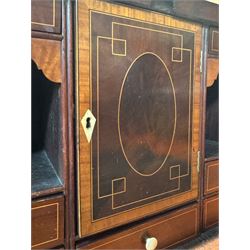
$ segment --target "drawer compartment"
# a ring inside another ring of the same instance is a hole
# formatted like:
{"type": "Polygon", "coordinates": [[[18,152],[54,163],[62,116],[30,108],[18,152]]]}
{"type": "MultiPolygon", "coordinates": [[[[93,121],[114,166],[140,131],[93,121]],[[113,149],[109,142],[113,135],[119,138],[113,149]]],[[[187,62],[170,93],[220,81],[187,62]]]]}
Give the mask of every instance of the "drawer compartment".
{"type": "Polygon", "coordinates": [[[84,246],[81,246],[80,249],[145,249],[145,244],[143,240],[144,236],[147,235],[151,237],[155,237],[157,239],[158,243],[157,249],[169,247],[178,243],[194,237],[197,235],[198,227],[198,205],[194,205],[184,209],[180,209],[179,211],[170,213],[170,214],[156,218],[122,232],[114,234],[111,236],[106,238],[84,246]]]}
{"type": "Polygon", "coordinates": [[[32,8],[31,13],[32,30],[39,31],[41,31],[53,33],[60,33],[61,31],[61,12],[62,8],[61,4],[61,0],[32,0],[31,5],[32,8]]]}
{"type": "Polygon", "coordinates": [[[219,53],[219,32],[218,28],[211,27],[209,30],[209,34],[208,51],[210,54],[218,55],[219,53]]]}
{"type": "Polygon", "coordinates": [[[218,192],[219,188],[219,161],[217,160],[215,161],[207,162],[205,165],[205,170],[204,193],[206,195],[211,193],[218,192]]]}
{"type": "Polygon", "coordinates": [[[219,198],[218,196],[214,196],[210,198],[204,200],[203,207],[204,214],[203,215],[203,224],[205,229],[209,228],[217,224],[218,224],[219,220],[219,198]]]}
{"type": "Polygon", "coordinates": [[[32,248],[37,249],[45,248],[49,248],[57,246],[64,243],[64,200],[62,196],[57,198],[49,199],[50,200],[37,201],[32,203],[32,248]]]}

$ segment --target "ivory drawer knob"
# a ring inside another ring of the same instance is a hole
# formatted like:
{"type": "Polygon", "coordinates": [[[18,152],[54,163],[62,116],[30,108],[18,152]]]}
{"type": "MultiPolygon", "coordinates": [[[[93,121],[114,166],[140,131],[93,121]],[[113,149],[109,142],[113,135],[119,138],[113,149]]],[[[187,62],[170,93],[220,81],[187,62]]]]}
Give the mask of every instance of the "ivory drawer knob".
{"type": "Polygon", "coordinates": [[[145,243],[146,250],[155,250],[157,246],[158,242],[156,238],[154,237],[150,237],[146,239],[146,245],[145,243]]]}

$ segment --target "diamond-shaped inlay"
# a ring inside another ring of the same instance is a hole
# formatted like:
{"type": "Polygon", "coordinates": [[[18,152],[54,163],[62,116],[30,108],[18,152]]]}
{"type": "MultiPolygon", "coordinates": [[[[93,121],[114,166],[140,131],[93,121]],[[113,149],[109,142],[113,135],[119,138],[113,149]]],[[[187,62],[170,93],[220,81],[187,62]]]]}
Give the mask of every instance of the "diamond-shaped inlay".
{"type": "Polygon", "coordinates": [[[88,109],[83,117],[82,116],[81,123],[82,125],[88,142],[90,142],[92,137],[92,134],[94,130],[95,122],[96,124],[96,119],[90,110],[88,109]]]}

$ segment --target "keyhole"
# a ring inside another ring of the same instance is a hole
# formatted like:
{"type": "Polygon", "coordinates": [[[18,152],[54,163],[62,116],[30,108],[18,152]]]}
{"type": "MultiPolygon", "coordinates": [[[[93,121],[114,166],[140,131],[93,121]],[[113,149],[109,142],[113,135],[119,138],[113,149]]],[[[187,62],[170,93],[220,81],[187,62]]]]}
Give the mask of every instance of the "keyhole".
{"type": "Polygon", "coordinates": [[[87,129],[91,127],[90,119],[92,118],[88,117],[86,120],[86,127],[87,129]]]}

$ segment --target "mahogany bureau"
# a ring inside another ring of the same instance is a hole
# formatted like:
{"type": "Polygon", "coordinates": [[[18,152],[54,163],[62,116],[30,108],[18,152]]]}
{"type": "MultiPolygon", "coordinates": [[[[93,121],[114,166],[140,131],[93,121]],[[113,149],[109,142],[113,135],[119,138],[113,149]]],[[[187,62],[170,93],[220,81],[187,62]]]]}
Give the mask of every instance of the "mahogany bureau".
{"type": "Polygon", "coordinates": [[[32,184],[32,249],[152,249],[173,248],[197,236],[202,232],[218,224],[219,161],[218,152],[218,58],[219,51],[218,4],[203,0],[198,1],[114,0],[32,0],[32,184]]]}

